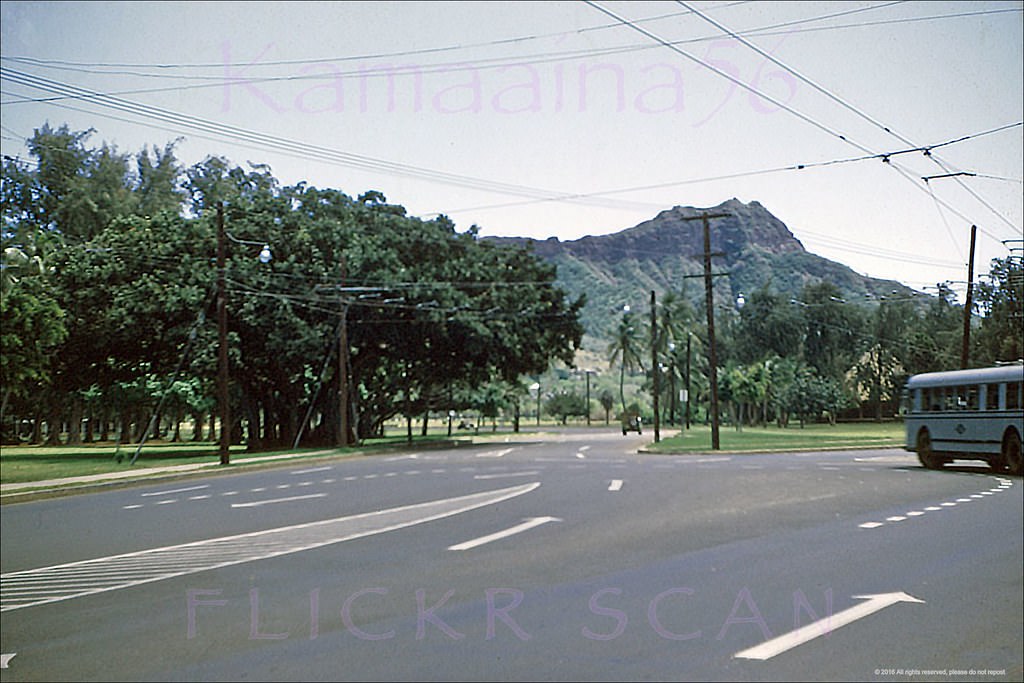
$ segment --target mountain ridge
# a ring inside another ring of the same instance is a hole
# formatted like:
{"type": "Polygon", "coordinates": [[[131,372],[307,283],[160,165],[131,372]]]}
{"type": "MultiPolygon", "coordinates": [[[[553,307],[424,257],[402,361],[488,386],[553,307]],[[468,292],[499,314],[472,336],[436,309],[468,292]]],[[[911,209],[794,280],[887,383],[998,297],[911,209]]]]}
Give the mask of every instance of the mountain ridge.
{"type": "Polygon", "coordinates": [[[653,289],[660,297],[669,291],[678,292],[699,307],[704,300],[703,273],[703,213],[728,215],[708,220],[713,273],[717,275],[714,288],[715,306],[733,306],[738,295],[766,288],[798,302],[805,285],[826,281],[835,284],[846,301],[875,303],[885,296],[914,294],[914,290],[898,282],[861,275],[844,264],[810,253],[779,218],[757,201],[746,203],[734,198],[713,207],[674,206],[641,223],[618,232],[566,241],[553,237],[544,240],[516,237],[489,237],[484,239],[507,245],[526,245],[538,256],[556,266],[558,283],[573,298],[585,293],[588,300],[580,316],[589,337],[602,341],[609,339],[624,304],[639,310],[653,289]]]}

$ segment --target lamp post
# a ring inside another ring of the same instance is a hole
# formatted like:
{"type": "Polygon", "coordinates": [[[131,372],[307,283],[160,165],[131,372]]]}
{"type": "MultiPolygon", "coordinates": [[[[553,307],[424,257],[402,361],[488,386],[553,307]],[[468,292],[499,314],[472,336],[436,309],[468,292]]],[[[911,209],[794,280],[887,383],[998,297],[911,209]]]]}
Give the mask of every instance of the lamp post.
{"type": "MultiPolygon", "coordinates": [[[[231,421],[229,398],[229,389],[230,379],[228,362],[226,265],[227,239],[243,244],[262,244],[236,239],[228,234],[224,225],[224,209],[223,202],[217,202],[217,278],[218,360],[217,396],[221,424],[219,438],[219,461],[221,465],[230,465],[231,421]]],[[[272,260],[272,254],[268,244],[263,244],[259,256],[260,262],[265,264],[272,260]]]]}
{"type": "Polygon", "coordinates": [[[590,376],[593,370],[587,369],[585,370],[586,380],[586,422],[588,427],[591,426],[590,403],[590,376]]]}
{"type": "Polygon", "coordinates": [[[676,346],[673,341],[668,344],[669,352],[669,361],[670,399],[669,422],[673,426],[676,421],[676,413],[677,399],[675,389],[675,383],[676,361],[675,354],[676,346]]]}
{"type": "Polygon", "coordinates": [[[691,422],[690,397],[691,358],[691,350],[692,332],[688,332],[687,337],[687,351],[685,371],[685,428],[689,431],[691,422]]]}

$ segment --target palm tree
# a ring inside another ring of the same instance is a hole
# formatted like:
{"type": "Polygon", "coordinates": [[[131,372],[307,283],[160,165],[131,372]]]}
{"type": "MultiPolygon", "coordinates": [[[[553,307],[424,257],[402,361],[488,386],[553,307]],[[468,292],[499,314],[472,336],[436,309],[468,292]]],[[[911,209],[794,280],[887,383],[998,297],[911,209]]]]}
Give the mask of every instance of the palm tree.
{"type": "Polygon", "coordinates": [[[670,390],[668,387],[674,387],[677,380],[682,381],[682,372],[685,367],[685,342],[694,318],[694,312],[688,301],[677,292],[669,291],[664,297],[662,303],[658,306],[657,337],[654,344],[658,357],[668,359],[668,381],[663,386],[662,392],[668,391],[670,421],[674,416],[675,412],[674,408],[676,399],[674,388],[670,390]],[[679,353],[683,355],[683,362],[679,362],[679,353]]]}
{"type": "Polygon", "coordinates": [[[623,414],[626,410],[624,396],[624,378],[627,370],[631,372],[637,369],[643,369],[641,354],[643,346],[642,333],[634,323],[630,312],[627,307],[619,324],[614,338],[608,347],[609,367],[613,367],[617,361],[620,366],[620,398],[623,414]]]}

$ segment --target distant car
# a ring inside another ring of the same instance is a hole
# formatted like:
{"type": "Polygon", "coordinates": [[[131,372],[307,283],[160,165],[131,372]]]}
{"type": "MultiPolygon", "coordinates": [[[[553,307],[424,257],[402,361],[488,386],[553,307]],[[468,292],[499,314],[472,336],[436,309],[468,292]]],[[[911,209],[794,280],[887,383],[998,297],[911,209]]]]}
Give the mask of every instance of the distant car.
{"type": "Polygon", "coordinates": [[[626,435],[630,431],[634,431],[642,435],[642,419],[639,414],[633,413],[628,413],[621,416],[622,435],[626,435]]]}

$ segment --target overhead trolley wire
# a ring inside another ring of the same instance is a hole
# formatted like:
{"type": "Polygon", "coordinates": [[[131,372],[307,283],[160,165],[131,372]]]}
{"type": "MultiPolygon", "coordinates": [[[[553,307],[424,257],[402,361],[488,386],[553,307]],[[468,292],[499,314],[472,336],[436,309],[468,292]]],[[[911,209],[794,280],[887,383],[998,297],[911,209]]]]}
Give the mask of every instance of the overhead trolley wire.
{"type": "MultiPolygon", "coordinates": [[[[18,84],[41,90],[74,95],[103,107],[221,136],[229,139],[258,145],[261,149],[269,149],[361,169],[409,177],[488,192],[534,197],[557,197],[560,193],[555,191],[439,171],[318,146],[246,129],[131,101],[6,68],[0,66],[0,74],[18,84]]],[[[623,203],[610,200],[616,208],[621,208],[623,203]]],[[[597,200],[598,205],[607,206],[608,201],[597,200]]],[[[585,203],[596,203],[592,200],[581,199],[585,203]]]]}
{"type": "MultiPolygon", "coordinates": [[[[188,81],[201,80],[205,83],[112,91],[106,94],[121,96],[221,87],[225,85],[225,75],[190,75],[101,70],[107,67],[140,67],[164,70],[201,67],[216,68],[241,67],[248,68],[341,62],[423,54],[518,42],[531,39],[580,33],[601,28],[609,28],[620,24],[609,24],[601,26],[539,36],[526,36],[463,46],[452,46],[372,55],[342,56],[304,60],[285,60],[251,63],[152,64],[87,63],[14,56],[0,56],[1,59],[31,66],[96,74],[183,80],[188,81]]],[[[361,78],[381,76],[417,75],[497,68],[506,68],[510,65],[533,64],[627,53],[650,49],[655,46],[640,44],[617,47],[492,58],[467,64],[465,60],[419,65],[387,65],[375,70],[363,68],[326,74],[270,76],[232,79],[232,85],[250,85],[357,76],[361,78]]],[[[768,30],[821,20],[841,15],[877,9],[900,3],[891,2],[883,4],[782,23],[751,30],[742,35],[760,36],[777,35],[768,30]]],[[[871,23],[878,24],[937,19],[1015,11],[1011,9],[1003,9],[920,17],[871,23]]],[[[45,98],[28,98],[4,102],[4,105],[32,102],[48,102],[75,97],[71,95],[58,95],[45,98]]],[[[715,35],[671,42],[678,45],[714,40],[715,35]]],[[[837,28],[855,28],[866,24],[851,24],[839,26],[819,27],[804,30],[829,30],[837,28]]],[[[691,13],[687,10],[654,18],[667,18],[691,13]]]]}
{"type": "MultiPolygon", "coordinates": [[[[866,121],[914,148],[920,148],[916,143],[825,88],[734,31],[683,0],[676,0],[678,4],[754,51],[758,54],[781,68],[826,97],[866,121]]],[[[959,177],[954,177],[957,183],[998,218],[1009,226],[1019,230],[1019,228],[997,211],[992,205],[973,190],[959,177]]],[[[931,152],[942,145],[934,145],[925,149],[925,155],[945,171],[950,171],[941,160],[931,152]]],[[[937,199],[929,186],[928,191],[932,198],[937,199]]],[[[996,236],[987,232],[989,237],[998,240],[996,236]]]]}
{"type": "MultiPolygon", "coordinates": [[[[711,71],[796,117],[832,137],[855,147],[865,153],[875,155],[873,151],[834,129],[770,95],[757,89],[709,62],[694,56],[670,42],[591,0],[583,0],[586,4],[617,20],[623,25],[632,29],[711,71]]],[[[887,156],[881,159],[888,164],[921,191],[927,193],[927,189],[919,185],[917,181],[909,172],[893,162],[887,156]]],[[[975,223],[971,219],[945,201],[937,199],[942,205],[968,223],[975,223]]],[[[914,149],[924,149],[912,144],[908,142],[914,149]]],[[[997,239],[990,233],[985,233],[990,237],[997,239]]],[[[926,150],[923,154],[928,155],[926,150]]]]}

